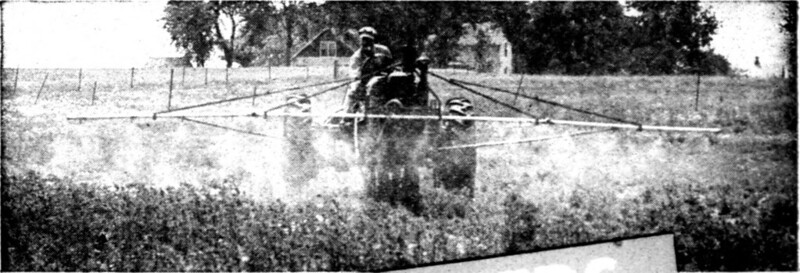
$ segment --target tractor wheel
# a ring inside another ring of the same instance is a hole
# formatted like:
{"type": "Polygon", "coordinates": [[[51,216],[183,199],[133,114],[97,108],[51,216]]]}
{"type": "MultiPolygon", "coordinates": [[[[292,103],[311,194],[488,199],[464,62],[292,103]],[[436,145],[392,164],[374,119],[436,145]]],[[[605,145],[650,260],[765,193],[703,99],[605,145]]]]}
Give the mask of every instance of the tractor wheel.
{"type": "MultiPolygon", "coordinates": [[[[365,135],[366,138],[362,152],[362,158],[365,162],[366,168],[367,195],[374,200],[381,202],[386,202],[392,205],[403,205],[413,213],[417,214],[421,213],[421,204],[419,188],[419,176],[413,158],[416,147],[416,139],[420,136],[409,134],[408,129],[408,121],[400,120],[371,120],[368,126],[369,128],[365,135]]],[[[392,109],[392,114],[402,114],[403,109],[402,104],[398,105],[399,101],[392,100],[381,109],[392,109]]]]}
{"type": "MultiPolygon", "coordinates": [[[[477,164],[477,155],[476,148],[460,148],[456,149],[447,149],[439,150],[433,157],[433,161],[435,165],[433,173],[435,186],[442,187],[449,191],[465,194],[470,197],[474,196],[475,181],[475,176],[477,164]]],[[[438,138],[438,147],[443,147],[464,144],[473,142],[474,129],[472,128],[475,122],[469,121],[450,120],[445,122],[442,132],[438,138]]],[[[473,112],[473,107],[471,102],[465,98],[455,98],[447,101],[445,105],[448,116],[472,116],[473,112]]]]}
{"type": "MultiPolygon", "coordinates": [[[[336,140],[337,139],[345,140],[352,144],[355,126],[356,123],[359,128],[359,130],[363,130],[364,126],[367,124],[367,120],[362,117],[360,118],[348,118],[332,119],[332,123],[338,125],[339,129],[335,136],[336,140]]],[[[355,114],[364,114],[365,102],[356,102],[352,109],[344,110],[337,111],[336,114],[344,113],[355,114]]]]}

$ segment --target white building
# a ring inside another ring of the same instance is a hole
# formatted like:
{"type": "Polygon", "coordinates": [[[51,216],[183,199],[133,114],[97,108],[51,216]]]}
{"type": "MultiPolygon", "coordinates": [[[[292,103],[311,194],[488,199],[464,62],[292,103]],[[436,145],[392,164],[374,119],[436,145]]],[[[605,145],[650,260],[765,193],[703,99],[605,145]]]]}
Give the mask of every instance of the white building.
{"type": "Polygon", "coordinates": [[[513,73],[513,48],[500,28],[491,23],[478,24],[475,29],[470,24],[465,24],[465,34],[458,40],[458,52],[457,61],[465,64],[471,68],[483,72],[502,74],[509,74],[513,73]],[[483,39],[483,45],[480,44],[483,39]]]}

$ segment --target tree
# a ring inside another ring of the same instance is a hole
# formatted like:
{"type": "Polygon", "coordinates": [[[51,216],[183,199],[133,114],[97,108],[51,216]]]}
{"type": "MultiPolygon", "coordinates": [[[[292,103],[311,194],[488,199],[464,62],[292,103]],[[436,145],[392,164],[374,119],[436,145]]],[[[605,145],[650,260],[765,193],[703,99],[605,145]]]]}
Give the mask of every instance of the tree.
{"type": "Polygon", "coordinates": [[[185,49],[187,53],[193,56],[193,60],[197,62],[199,66],[204,66],[205,62],[208,58],[215,42],[215,38],[211,35],[213,31],[214,23],[216,16],[209,6],[201,2],[189,1],[172,1],[167,4],[165,11],[166,15],[161,19],[165,21],[164,28],[170,33],[173,43],[176,47],[185,49]]]}
{"type": "Polygon", "coordinates": [[[236,52],[236,48],[235,44],[237,31],[237,27],[242,23],[241,14],[247,13],[248,9],[252,7],[252,5],[248,5],[247,2],[234,1],[225,1],[219,0],[209,3],[216,16],[217,20],[214,20],[214,26],[216,38],[216,43],[223,51],[226,63],[226,67],[231,67],[235,58],[236,52]],[[226,39],[223,35],[220,26],[220,20],[227,19],[230,24],[230,37],[226,39]],[[221,14],[225,17],[220,18],[221,14]]]}
{"type": "Polygon", "coordinates": [[[535,37],[540,37],[534,52],[540,53],[533,58],[539,58],[548,64],[542,66],[545,70],[562,72],[568,74],[583,74],[616,72],[609,65],[616,61],[612,57],[617,56],[613,53],[620,49],[618,42],[620,38],[617,29],[622,16],[622,7],[616,2],[584,2],[580,3],[562,2],[548,2],[531,4],[531,13],[534,18],[532,33],[535,37]],[[558,66],[552,63],[557,60],[558,66]]]}
{"type": "Polygon", "coordinates": [[[731,66],[728,60],[724,57],[715,53],[711,50],[706,52],[703,52],[703,56],[699,64],[697,73],[704,75],[729,75],[732,71],[731,66]]]}
{"type": "Polygon", "coordinates": [[[780,2],[780,7],[782,15],[781,31],[785,37],[784,42],[784,47],[785,57],[788,62],[789,70],[789,77],[796,80],[797,74],[797,21],[798,3],[794,1],[786,1],[784,2],[780,2]]]}
{"type": "Polygon", "coordinates": [[[632,50],[646,53],[635,55],[652,71],[644,71],[648,73],[669,74],[697,71],[706,55],[704,50],[710,43],[718,25],[714,16],[707,10],[702,10],[698,1],[631,1],[629,6],[641,12],[640,16],[635,19],[634,33],[640,33],[633,38],[632,50]]]}
{"type": "Polygon", "coordinates": [[[491,3],[486,5],[488,14],[503,30],[515,50],[515,71],[532,73],[589,74],[627,73],[642,74],[668,74],[693,72],[699,69],[714,70],[701,67],[712,58],[716,64],[723,65],[707,48],[717,27],[716,19],[709,11],[701,9],[697,2],[662,2],[634,1],[629,6],[641,12],[641,16],[629,17],[624,14],[622,5],[615,1],[607,2],[519,2],[491,3]]]}
{"type": "Polygon", "coordinates": [[[798,3],[794,1],[781,2],[781,10],[783,19],[781,25],[781,31],[785,37],[784,42],[784,47],[785,57],[787,61],[789,77],[782,87],[778,89],[778,94],[787,97],[781,105],[783,109],[782,114],[787,129],[796,133],[798,126],[798,118],[797,111],[798,107],[797,90],[797,35],[797,21],[798,3]]]}
{"type": "Polygon", "coordinates": [[[614,73],[620,69],[617,64],[622,55],[617,52],[622,48],[620,30],[624,20],[622,6],[615,2],[536,2],[532,3],[503,3],[493,6],[492,17],[501,26],[509,41],[514,47],[518,57],[523,59],[523,72],[550,72],[571,74],[614,73]]]}
{"type": "Polygon", "coordinates": [[[284,31],[285,37],[285,46],[284,65],[289,66],[291,65],[292,49],[294,45],[294,38],[293,36],[300,12],[304,3],[300,1],[284,0],[280,2],[282,7],[278,13],[280,19],[280,25],[284,31]]]}
{"type": "Polygon", "coordinates": [[[247,19],[253,18],[243,16],[270,4],[268,2],[254,2],[224,1],[218,0],[209,2],[187,1],[169,1],[165,9],[164,27],[171,35],[172,40],[176,47],[185,49],[187,53],[192,54],[198,65],[203,66],[213,50],[213,46],[218,46],[223,52],[227,67],[231,67],[233,63],[237,58],[237,50],[242,48],[237,46],[236,41],[241,39],[241,31],[237,32],[239,27],[247,23],[247,19]],[[225,20],[225,25],[229,27],[230,34],[227,38],[223,36],[222,20],[225,20]]]}
{"type": "Polygon", "coordinates": [[[278,54],[282,63],[287,66],[291,65],[292,54],[298,41],[304,41],[308,40],[325,26],[319,18],[317,4],[294,0],[284,0],[277,2],[248,2],[251,6],[246,14],[242,15],[247,23],[243,28],[246,35],[245,45],[251,53],[259,52],[266,55],[278,54]],[[278,36],[283,43],[282,52],[273,52],[263,49],[268,38],[278,36]],[[262,6],[252,6],[260,3],[262,6]]]}
{"type": "Polygon", "coordinates": [[[251,5],[256,5],[249,9],[249,12],[242,14],[243,20],[248,23],[243,25],[241,29],[242,33],[242,40],[239,44],[240,48],[240,53],[237,57],[241,56],[249,64],[254,61],[261,63],[268,61],[265,57],[277,53],[265,49],[271,37],[278,35],[280,31],[276,26],[277,24],[276,8],[272,2],[250,2],[251,5]]]}

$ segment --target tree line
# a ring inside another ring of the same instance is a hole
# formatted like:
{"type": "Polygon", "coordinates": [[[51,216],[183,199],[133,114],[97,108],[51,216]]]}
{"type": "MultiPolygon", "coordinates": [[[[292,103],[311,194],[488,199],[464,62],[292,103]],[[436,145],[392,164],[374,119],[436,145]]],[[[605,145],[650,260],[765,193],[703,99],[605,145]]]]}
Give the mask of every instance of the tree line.
{"type": "Polygon", "coordinates": [[[163,20],[175,46],[184,50],[188,57],[200,66],[204,65],[214,47],[219,47],[229,68],[235,61],[244,66],[258,66],[266,63],[290,65],[292,53],[319,32],[330,27],[343,30],[370,25],[379,30],[377,42],[385,44],[397,53],[402,46],[411,45],[428,55],[439,68],[456,59],[458,41],[469,26],[490,23],[501,30],[513,47],[515,73],[548,73],[578,75],[605,74],[729,74],[731,70],[729,62],[708,46],[719,24],[713,14],[700,6],[698,1],[628,1],[624,6],[617,1],[597,2],[413,2],[334,1],[318,3],[293,0],[244,2],[232,1],[172,1],[167,4],[163,20]]]}

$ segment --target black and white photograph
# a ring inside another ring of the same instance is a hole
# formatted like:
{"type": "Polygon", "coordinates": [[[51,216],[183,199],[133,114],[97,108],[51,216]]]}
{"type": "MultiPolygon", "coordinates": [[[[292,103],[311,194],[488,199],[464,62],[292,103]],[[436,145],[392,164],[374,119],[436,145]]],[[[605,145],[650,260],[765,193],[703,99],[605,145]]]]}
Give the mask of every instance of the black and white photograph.
{"type": "Polygon", "coordinates": [[[798,271],[797,1],[655,1],[633,0],[585,1],[392,1],[214,0],[192,1],[142,0],[13,0],[0,3],[2,87],[1,98],[0,271],[420,272],[557,273],[798,271]]]}

